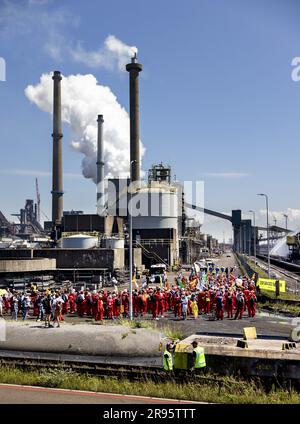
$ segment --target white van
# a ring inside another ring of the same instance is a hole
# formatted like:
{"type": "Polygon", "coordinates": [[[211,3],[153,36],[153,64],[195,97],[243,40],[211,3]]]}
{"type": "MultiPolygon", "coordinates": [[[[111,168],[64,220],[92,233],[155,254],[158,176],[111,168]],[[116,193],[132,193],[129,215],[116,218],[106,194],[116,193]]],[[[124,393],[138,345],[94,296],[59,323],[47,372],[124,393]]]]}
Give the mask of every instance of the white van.
{"type": "Polygon", "coordinates": [[[150,277],[151,281],[152,279],[154,280],[158,277],[162,277],[162,279],[164,278],[166,274],[166,270],[167,268],[165,264],[153,264],[155,265],[151,265],[150,270],[150,277]]]}

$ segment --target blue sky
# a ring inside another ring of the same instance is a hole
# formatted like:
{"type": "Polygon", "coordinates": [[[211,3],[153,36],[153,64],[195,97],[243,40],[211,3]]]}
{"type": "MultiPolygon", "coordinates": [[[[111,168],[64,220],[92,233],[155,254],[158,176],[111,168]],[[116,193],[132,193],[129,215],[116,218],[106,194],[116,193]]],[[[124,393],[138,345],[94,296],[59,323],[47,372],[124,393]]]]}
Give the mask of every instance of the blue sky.
{"type": "MultiPolygon", "coordinates": [[[[6,60],[6,82],[0,82],[1,153],[0,158],[0,208],[7,216],[23,207],[25,199],[35,197],[34,172],[39,178],[43,213],[51,216],[51,177],[47,174],[51,169],[51,116],[29,102],[23,91],[30,84],[37,84],[42,74],[59,69],[64,75],[77,74],[93,74],[101,84],[108,86],[117,97],[119,103],[128,110],[128,74],[115,67],[110,68],[76,60],[72,54],[78,47],[87,52],[98,52],[108,35],[113,35],[129,46],[138,46],[138,59],[143,65],[141,76],[141,138],[146,150],[143,160],[143,169],[147,170],[153,163],[162,161],[171,166],[178,180],[205,180],[205,207],[224,212],[240,207],[245,213],[250,209],[256,209],[258,222],[264,223],[264,201],[255,195],[261,191],[270,195],[270,218],[277,216],[277,225],[285,225],[282,213],[288,211],[291,228],[300,227],[299,170],[300,143],[300,82],[291,80],[292,59],[300,54],[300,28],[299,23],[300,3],[296,0],[166,0],[162,1],[114,0],[107,1],[49,0],[0,0],[0,56],[6,60]]],[[[92,213],[95,209],[95,186],[92,181],[80,176],[82,155],[70,147],[71,131],[66,123],[64,129],[64,171],[65,209],[80,209],[92,213]]],[[[211,218],[205,218],[204,230],[221,238],[230,236],[230,225],[211,218]]]]}

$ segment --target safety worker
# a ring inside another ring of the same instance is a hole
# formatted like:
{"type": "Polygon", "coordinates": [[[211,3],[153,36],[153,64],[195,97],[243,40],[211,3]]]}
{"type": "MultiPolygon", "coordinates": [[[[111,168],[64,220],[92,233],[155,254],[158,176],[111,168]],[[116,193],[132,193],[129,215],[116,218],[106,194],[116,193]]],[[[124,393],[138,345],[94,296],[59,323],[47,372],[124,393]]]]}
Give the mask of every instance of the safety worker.
{"type": "Polygon", "coordinates": [[[206,366],[205,354],[204,353],[204,348],[199,346],[197,341],[193,341],[192,343],[193,351],[193,369],[195,369],[202,368],[206,366]]]}
{"type": "Polygon", "coordinates": [[[173,357],[172,353],[173,347],[171,343],[167,343],[165,350],[163,353],[162,364],[165,371],[169,372],[173,371],[173,357]]]}

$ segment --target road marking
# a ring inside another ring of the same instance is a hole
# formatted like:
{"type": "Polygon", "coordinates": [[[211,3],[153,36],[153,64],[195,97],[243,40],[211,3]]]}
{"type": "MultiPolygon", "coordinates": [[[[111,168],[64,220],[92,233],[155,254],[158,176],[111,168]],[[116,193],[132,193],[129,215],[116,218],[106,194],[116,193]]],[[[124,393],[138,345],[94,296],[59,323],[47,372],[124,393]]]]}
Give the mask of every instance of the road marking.
{"type": "Polygon", "coordinates": [[[42,392],[49,393],[75,395],[85,396],[104,397],[108,397],[113,398],[120,399],[124,398],[134,400],[150,400],[154,403],[182,403],[186,404],[193,403],[206,403],[204,402],[197,402],[193,401],[164,398],[150,397],[135,395],[118,394],[101,392],[97,392],[76,390],[55,388],[48,388],[37,386],[30,386],[22,385],[8,384],[0,383],[0,389],[10,389],[28,391],[42,392]]]}

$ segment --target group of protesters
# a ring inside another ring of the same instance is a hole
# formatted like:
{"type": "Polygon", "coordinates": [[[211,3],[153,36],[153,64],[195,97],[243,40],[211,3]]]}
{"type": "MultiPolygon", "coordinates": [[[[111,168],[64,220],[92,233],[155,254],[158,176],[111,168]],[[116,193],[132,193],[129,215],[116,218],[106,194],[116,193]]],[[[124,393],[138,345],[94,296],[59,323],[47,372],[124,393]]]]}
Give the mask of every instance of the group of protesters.
{"type": "MultiPolygon", "coordinates": [[[[253,318],[256,313],[256,303],[255,284],[253,280],[245,277],[235,277],[233,269],[215,268],[197,272],[194,267],[188,277],[179,272],[171,285],[166,276],[152,283],[150,279],[144,280],[140,288],[135,279],[132,295],[132,310],[134,317],[149,317],[156,320],[160,318],[172,318],[184,320],[188,318],[196,319],[203,314],[209,319],[223,320],[224,318],[241,319],[244,313],[253,318]]],[[[26,320],[30,310],[37,321],[45,321],[45,326],[51,326],[51,320],[59,326],[65,315],[70,314],[80,317],[88,316],[100,322],[106,319],[128,318],[130,308],[129,293],[127,289],[120,290],[116,285],[113,290],[77,290],[73,289],[47,290],[42,293],[36,287],[31,289],[30,293],[18,293],[7,289],[5,294],[0,294],[0,314],[11,314],[12,320],[17,320],[19,314],[22,320],[26,320]]]]}

